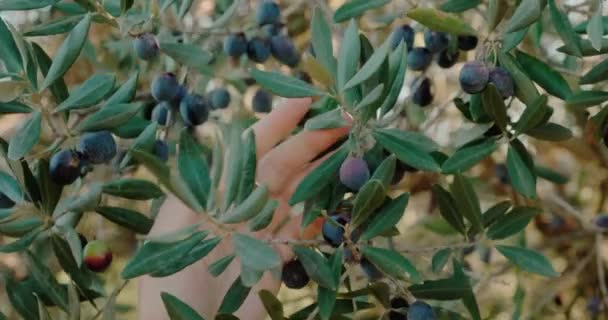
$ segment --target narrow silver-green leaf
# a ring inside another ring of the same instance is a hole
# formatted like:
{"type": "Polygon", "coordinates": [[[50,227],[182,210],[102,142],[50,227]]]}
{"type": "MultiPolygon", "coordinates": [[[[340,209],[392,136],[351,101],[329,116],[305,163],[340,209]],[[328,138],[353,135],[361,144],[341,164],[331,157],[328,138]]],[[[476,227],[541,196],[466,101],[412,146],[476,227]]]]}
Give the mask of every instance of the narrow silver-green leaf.
{"type": "Polygon", "coordinates": [[[514,12],[505,29],[505,33],[509,33],[517,31],[526,27],[530,25],[539,19],[546,4],[546,0],[522,0],[517,7],[514,12]]]}
{"type": "Polygon", "coordinates": [[[501,245],[497,245],[496,249],[511,262],[525,271],[539,274],[548,277],[555,277],[559,276],[559,273],[555,271],[550,262],[546,257],[536,251],[525,248],[512,246],[501,245]]]}
{"type": "Polygon", "coordinates": [[[77,59],[82,49],[87,38],[91,22],[91,15],[87,14],[72,30],[68,36],[64,41],[54,56],[55,57],[42,84],[41,89],[47,88],[64,75],[77,59]]]}
{"type": "Polygon", "coordinates": [[[361,45],[357,26],[354,20],[351,20],[345,32],[340,49],[337,70],[337,85],[339,90],[343,89],[347,81],[352,78],[357,71],[360,57],[361,45]]]}
{"type": "Polygon", "coordinates": [[[317,6],[313,11],[311,22],[311,42],[316,58],[319,62],[334,79],[336,79],[337,65],[336,59],[333,54],[332,36],[332,32],[321,8],[317,6]]]}
{"type": "Polygon", "coordinates": [[[521,194],[529,198],[536,198],[536,179],[532,159],[522,143],[518,140],[514,140],[510,145],[507,155],[507,166],[509,177],[514,188],[521,194]]]}
{"type": "Polygon", "coordinates": [[[76,89],[72,91],[67,99],[57,106],[56,111],[57,112],[86,108],[96,104],[102,100],[111,92],[114,87],[115,81],[114,75],[108,74],[95,74],[89,78],[76,89]]]}
{"type": "Polygon", "coordinates": [[[370,220],[365,230],[362,234],[360,238],[361,241],[366,241],[382,234],[397,224],[405,213],[409,198],[409,193],[404,193],[381,207],[370,220]]]}
{"type": "Polygon", "coordinates": [[[417,21],[435,31],[446,32],[456,35],[475,35],[476,31],[466,22],[457,16],[449,13],[442,12],[432,8],[422,7],[418,7],[408,11],[407,16],[412,19],[417,21]]]}
{"type": "Polygon", "coordinates": [[[194,195],[201,206],[205,206],[207,202],[211,183],[209,175],[209,168],[204,154],[201,147],[194,138],[189,130],[184,129],[180,134],[179,143],[179,151],[177,157],[177,167],[180,175],[186,184],[194,195]]]}
{"type": "Polygon", "coordinates": [[[166,43],[160,42],[160,48],[162,52],[166,54],[180,64],[193,68],[197,69],[201,69],[206,67],[210,62],[212,57],[210,53],[204,50],[199,46],[193,44],[185,43],[166,43]]]}
{"type": "Polygon", "coordinates": [[[383,6],[389,3],[391,0],[350,0],[338,8],[334,13],[333,20],[335,23],[339,23],[345,21],[349,19],[358,17],[363,14],[368,10],[375,9],[383,6]]]}
{"type": "Polygon", "coordinates": [[[30,118],[24,121],[11,138],[9,143],[8,152],[8,158],[12,160],[17,160],[23,157],[36,145],[39,140],[40,136],[42,120],[42,115],[38,110],[32,113],[30,118]]]}
{"type": "Polygon", "coordinates": [[[454,176],[454,181],[450,187],[450,190],[454,198],[456,206],[460,214],[464,215],[476,229],[482,230],[483,228],[481,210],[479,200],[471,182],[467,177],[458,174],[454,176]]]}
{"type": "Polygon", "coordinates": [[[137,114],[142,107],[142,103],[136,102],[137,103],[125,104],[120,104],[105,106],[87,117],[77,126],[77,130],[81,132],[102,130],[107,129],[111,129],[125,123],[137,114]]]}
{"type": "Polygon", "coordinates": [[[235,252],[240,259],[241,263],[254,270],[261,271],[269,270],[280,266],[281,262],[279,255],[271,246],[260,240],[254,238],[250,236],[238,233],[234,233],[233,236],[233,240],[235,252]]]}
{"type": "Polygon", "coordinates": [[[385,41],[380,47],[376,49],[372,55],[352,78],[349,79],[344,86],[343,89],[346,90],[355,86],[370,78],[380,67],[386,58],[391,46],[391,39],[389,36],[385,41]]]}
{"type": "Polygon", "coordinates": [[[558,9],[555,0],[548,0],[549,8],[550,13],[552,22],[556,30],[563,41],[566,47],[578,57],[583,56],[580,48],[580,38],[573,29],[572,25],[571,25],[567,15],[558,9]]]}
{"type": "Polygon", "coordinates": [[[452,174],[458,172],[464,172],[493,153],[499,146],[494,139],[484,139],[466,145],[457,150],[454,154],[443,163],[441,169],[444,174],[452,174]]]}
{"type": "Polygon", "coordinates": [[[250,72],[252,76],[260,85],[278,95],[284,97],[292,98],[297,97],[301,97],[320,96],[325,94],[325,92],[313,86],[306,82],[293,77],[289,77],[277,72],[269,72],[260,70],[253,68],[250,72]]]}
{"type": "Polygon", "coordinates": [[[194,309],[184,302],[178,299],[177,297],[166,292],[161,292],[161,298],[170,319],[173,320],[204,320],[202,316],[197,313],[194,309]]]}

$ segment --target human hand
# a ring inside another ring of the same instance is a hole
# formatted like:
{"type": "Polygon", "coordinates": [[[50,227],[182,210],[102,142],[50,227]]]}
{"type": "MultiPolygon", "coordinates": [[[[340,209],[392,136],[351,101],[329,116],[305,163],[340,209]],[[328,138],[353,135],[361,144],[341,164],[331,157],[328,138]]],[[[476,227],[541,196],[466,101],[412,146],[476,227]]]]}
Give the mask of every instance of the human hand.
{"type": "MultiPolygon", "coordinates": [[[[319,231],[321,223],[314,223],[304,231],[300,230],[301,214],[293,215],[288,202],[298,185],[307,174],[325,160],[331,153],[316,159],[335,143],[348,134],[349,127],[314,131],[302,131],[295,135],[290,136],[297,125],[310,109],[310,99],[288,99],[252,127],[256,137],[256,150],[258,161],[256,179],[259,184],[267,185],[273,199],[277,199],[279,203],[270,226],[254,234],[259,240],[279,239],[287,241],[314,237],[319,231]]],[[[236,260],[216,279],[208,273],[208,265],[232,252],[232,243],[227,236],[207,257],[178,273],[167,278],[157,278],[143,277],[140,287],[140,305],[146,307],[140,311],[140,319],[162,319],[165,312],[160,301],[160,291],[170,292],[189,304],[203,315],[211,319],[218,308],[227,290],[240,273],[240,264],[236,260]]],[[[198,222],[200,217],[193,212],[172,196],[162,207],[150,235],[166,233],[198,222]]],[[[245,319],[263,319],[265,311],[257,295],[258,290],[265,289],[275,293],[280,289],[280,281],[266,273],[262,279],[251,291],[249,296],[236,314],[245,319]]],[[[290,260],[293,255],[286,245],[274,244],[284,262],[290,260]]],[[[236,225],[235,230],[239,232],[247,232],[244,225],[236,225]]],[[[202,228],[214,228],[205,223],[202,228]]]]}

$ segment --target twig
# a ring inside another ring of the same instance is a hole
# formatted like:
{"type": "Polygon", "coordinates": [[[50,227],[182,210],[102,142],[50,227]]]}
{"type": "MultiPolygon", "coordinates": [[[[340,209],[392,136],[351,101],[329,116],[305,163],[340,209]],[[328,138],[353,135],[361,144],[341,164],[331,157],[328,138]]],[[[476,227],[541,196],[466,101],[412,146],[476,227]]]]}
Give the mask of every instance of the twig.
{"type": "MultiPolygon", "coordinates": [[[[129,280],[125,280],[120,287],[117,288],[112,294],[108,300],[115,299],[121,292],[126,286],[129,282],[129,280]]],[[[104,307],[99,309],[97,313],[90,319],[93,320],[94,320],[101,316],[108,302],[107,301],[105,306],[104,304],[104,307]]]]}
{"type": "Polygon", "coordinates": [[[571,215],[576,218],[585,229],[589,229],[585,227],[588,225],[586,220],[581,212],[575,208],[569,203],[554,192],[549,192],[546,199],[550,201],[561,208],[567,213],[571,215]]]}

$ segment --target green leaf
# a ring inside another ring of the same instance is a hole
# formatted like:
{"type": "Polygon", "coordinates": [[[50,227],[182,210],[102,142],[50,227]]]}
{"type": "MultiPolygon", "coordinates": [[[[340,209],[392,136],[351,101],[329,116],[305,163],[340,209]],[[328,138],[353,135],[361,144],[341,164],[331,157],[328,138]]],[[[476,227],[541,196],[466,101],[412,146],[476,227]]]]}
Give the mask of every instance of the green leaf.
{"type": "Polygon", "coordinates": [[[473,188],[471,181],[464,176],[458,174],[454,176],[454,181],[450,187],[456,206],[457,210],[469,220],[474,228],[483,229],[479,200],[473,188]]]}
{"type": "Polygon", "coordinates": [[[27,37],[36,36],[45,36],[61,34],[71,31],[82,19],[84,17],[80,15],[75,15],[73,16],[63,16],[56,19],[52,20],[39,24],[30,27],[22,34],[27,37]]]}
{"type": "Polygon", "coordinates": [[[8,152],[8,158],[12,160],[17,160],[27,155],[32,148],[38,143],[40,136],[42,120],[42,114],[38,111],[33,111],[30,118],[23,122],[11,138],[9,143],[8,152]]]}
{"type": "Polygon", "coordinates": [[[29,113],[33,111],[33,109],[27,105],[17,101],[10,101],[12,102],[0,103],[0,114],[22,113],[29,113]]]}
{"type": "Polygon", "coordinates": [[[500,217],[492,224],[490,226],[486,233],[488,237],[493,240],[499,240],[507,238],[516,234],[524,229],[535,216],[541,212],[538,208],[528,207],[516,207],[507,214],[500,217]]]}
{"type": "Polygon", "coordinates": [[[254,130],[251,129],[244,132],[244,137],[242,137],[244,149],[242,156],[242,160],[241,177],[238,188],[238,192],[236,196],[236,204],[242,204],[247,197],[251,195],[256,185],[257,153],[256,140],[254,130]]]}
{"type": "Polygon", "coordinates": [[[88,36],[88,33],[91,22],[91,15],[87,14],[73,29],[56,52],[54,59],[43,82],[41,89],[49,88],[56,80],[61,78],[73,64],[78,57],[88,36]]]}
{"type": "Polygon", "coordinates": [[[569,180],[569,178],[547,167],[535,164],[534,170],[535,174],[539,177],[557,184],[566,184],[569,180]]]}
{"type": "Polygon", "coordinates": [[[358,32],[357,26],[354,20],[351,20],[345,32],[339,54],[337,69],[337,85],[339,90],[343,89],[347,81],[352,78],[357,71],[357,68],[359,63],[361,48],[361,44],[358,32]]]}
{"type": "Polygon", "coordinates": [[[130,178],[125,178],[117,180],[109,181],[103,185],[103,191],[104,193],[128,199],[139,200],[147,200],[160,197],[164,195],[163,191],[154,183],[145,180],[130,178]]]}
{"type": "Polygon", "coordinates": [[[61,0],[0,0],[0,11],[12,11],[29,10],[42,8],[53,5],[61,0]]]}
{"type": "Polygon", "coordinates": [[[456,13],[465,11],[476,7],[481,4],[482,0],[447,0],[447,1],[443,3],[440,7],[441,10],[445,12],[449,12],[456,13]]]}
{"type": "Polygon", "coordinates": [[[118,104],[127,103],[131,102],[135,96],[137,89],[137,84],[139,77],[139,71],[135,71],[128,80],[123,83],[121,87],[117,90],[105,101],[104,106],[114,105],[118,104]]]}
{"type": "Polygon", "coordinates": [[[608,60],[604,60],[592,68],[580,78],[579,84],[593,84],[602,81],[608,80],[608,60]]]}
{"type": "Polygon", "coordinates": [[[608,92],[604,91],[594,90],[589,90],[587,91],[581,91],[574,93],[567,98],[566,102],[570,107],[585,108],[601,104],[608,100],[608,92]]]}
{"type": "Polygon", "coordinates": [[[206,256],[219,244],[222,239],[219,237],[216,237],[203,241],[197,244],[187,253],[179,258],[177,258],[162,267],[158,270],[150,274],[150,276],[155,277],[166,277],[174,274],[202,259],[206,256]]]}
{"type": "Polygon", "coordinates": [[[401,219],[405,212],[409,198],[409,193],[404,193],[398,197],[389,201],[380,208],[374,215],[365,229],[360,238],[361,241],[366,241],[382,234],[396,225],[401,219]]]}
{"type": "Polygon", "coordinates": [[[0,253],[8,253],[19,252],[27,249],[41,232],[41,229],[34,229],[23,236],[12,242],[0,245],[0,253]]]}
{"type": "Polygon", "coordinates": [[[359,111],[362,112],[366,110],[369,106],[376,103],[382,95],[384,91],[384,84],[379,84],[366,95],[365,96],[355,107],[355,111],[359,111]]]}
{"type": "Polygon", "coordinates": [[[382,161],[374,171],[373,176],[372,174],[371,180],[377,180],[381,182],[385,189],[388,189],[392,183],[394,177],[396,165],[396,158],[394,155],[390,155],[382,161]]]}
{"type": "Polygon", "coordinates": [[[474,293],[473,290],[466,295],[462,298],[462,301],[465,306],[468,310],[473,320],[482,320],[480,313],[479,307],[474,293]]]}
{"type": "Polygon", "coordinates": [[[209,169],[203,149],[194,138],[189,130],[184,129],[180,134],[179,143],[179,151],[177,157],[177,166],[180,176],[203,208],[206,205],[211,185],[209,173],[209,169]]]}
{"type": "Polygon", "coordinates": [[[382,205],[386,196],[386,191],[381,181],[373,179],[367,182],[358,192],[354,201],[353,211],[351,224],[353,228],[355,228],[366,222],[367,218],[374,213],[374,211],[382,205]]]}
{"type": "Polygon", "coordinates": [[[225,294],[221,304],[218,311],[218,314],[231,314],[237,311],[243,303],[249,294],[251,288],[244,286],[242,282],[240,277],[234,281],[226,294],[225,294]]]}
{"type": "MultiPolygon", "coordinates": [[[[36,43],[32,43],[32,47],[34,54],[39,66],[41,72],[43,76],[46,76],[52,63],[51,59],[41,47],[36,43]]],[[[61,78],[55,81],[49,88],[49,89],[54,97],[57,104],[67,99],[68,95],[68,90],[64,80],[61,78]]]]}
{"type": "Polygon", "coordinates": [[[171,43],[161,42],[160,47],[161,51],[169,56],[178,63],[198,70],[205,69],[208,65],[212,58],[211,54],[209,52],[205,51],[199,46],[187,43],[171,43]]]}
{"type": "Polygon", "coordinates": [[[196,245],[205,238],[206,233],[200,232],[196,232],[186,239],[170,243],[163,243],[147,242],[135,253],[121,272],[122,279],[131,279],[146,274],[161,270],[168,265],[184,256],[196,245]]]}
{"type": "Polygon", "coordinates": [[[95,74],[89,78],[79,87],[73,91],[67,99],[57,106],[56,112],[66,111],[86,108],[96,104],[102,100],[111,92],[114,87],[115,81],[115,76],[108,74],[95,74]]]}
{"type": "Polygon", "coordinates": [[[343,116],[341,108],[337,108],[332,110],[318,115],[308,120],[305,124],[305,129],[313,131],[314,130],[330,129],[343,127],[347,124],[343,116]]]}
{"type": "Polygon", "coordinates": [[[520,133],[524,133],[537,126],[543,122],[546,115],[549,111],[549,107],[547,105],[548,97],[544,94],[539,96],[533,103],[528,105],[514,126],[515,136],[519,135],[520,133]]]}
{"type": "Polygon", "coordinates": [[[413,264],[399,253],[389,249],[377,248],[365,246],[366,247],[361,247],[361,253],[383,272],[396,278],[401,279],[407,279],[413,283],[417,283],[421,282],[421,276],[413,264]]]}
{"type": "MultiPolygon", "coordinates": [[[[336,302],[337,294],[337,290],[332,290],[318,285],[317,295],[319,314],[322,320],[329,320],[333,312],[336,302]]],[[[342,250],[336,250],[333,255],[329,259],[329,263],[333,273],[336,287],[340,287],[340,281],[343,263],[344,254],[342,250]]]]}
{"type": "Polygon", "coordinates": [[[326,20],[322,9],[317,6],[314,8],[311,23],[311,42],[316,58],[329,74],[335,79],[337,70],[337,64],[336,59],[333,55],[332,36],[332,32],[330,27],[326,20]]]}
{"type": "Polygon", "coordinates": [[[498,203],[487,209],[483,214],[482,218],[484,227],[491,226],[496,220],[505,215],[507,211],[511,208],[511,202],[507,200],[498,203]]]}
{"type": "Polygon", "coordinates": [[[517,47],[524,39],[530,28],[530,26],[529,26],[515,32],[505,34],[503,38],[503,44],[501,49],[505,52],[508,52],[517,47]]]}
{"type": "Polygon", "coordinates": [[[272,221],[274,213],[277,208],[279,204],[277,200],[272,199],[266,203],[266,204],[258,214],[254,218],[250,220],[249,225],[249,231],[258,231],[263,229],[267,227],[272,221]]]}
{"type": "Polygon", "coordinates": [[[289,204],[292,205],[309,199],[316,195],[327,185],[334,179],[341,165],[349,154],[349,149],[343,146],[339,149],[331,156],[308,174],[299,184],[289,201],[289,204]]]}
{"type": "Polygon", "coordinates": [[[274,249],[264,242],[246,235],[238,233],[233,234],[233,239],[235,252],[240,259],[241,263],[254,270],[259,271],[266,271],[280,266],[281,262],[280,258],[274,249]]]}
{"type": "Polygon", "coordinates": [[[376,49],[372,55],[359,70],[354,76],[347,81],[342,90],[346,90],[355,86],[370,78],[380,67],[386,58],[388,53],[390,49],[391,41],[389,36],[380,47],[376,49]]]}
{"type": "Polygon", "coordinates": [[[230,224],[240,223],[251,219],[257,215],[265,206],[269,198],[269,189],[264,185],[262,185],[257,188],[240,204],[221,215],[219,220],[223,223],[230,224]]]}
{"type": "Polygon", "coordinates": [[[81,132],[103,130],[108,129],[112,129],[125,123],[136,115],[143,106],[142,102],[135,102],[137,103],[111,105],[105,106],[88,116],[77,126],[77,130],[81,132]]]}
{"type": "Polygon", "coordinates": [[[601,4],[595,11],[590,19],[586,29],[590,41],[593,48],[599,51],[602,49],[602,41],[604,30],[602,15],[601,4]]]}
{"type": "Polygon", "coordinates": [[[569,85],[562,75],[547,64],[533,56],[517,50],[516,54],[517,60],[522,67],[532,80],[537,83],[550,94],[564,100],[568,98],[573,93],[569,85]]]}
{"type": "Polygon", "coordinates": [[[566,14],[559,10],[554,0],[548,0],[549,8],[550,13],[552,22],[558,34],[568,49],[569,50],[574,53],[575,56],[581,57],[582,55],[579,42],[580,40],[579,36],[576,34],[566,14]]]}
{"type": "Polygon", "coordinates": [[[37,310],[37,300],[32,290],[23,281],[17,282],[11,277],[5,277],[5,291],[12,308],[20,314],[25,319],[37,320],[39,317],[37,310]]]}
{"type": "Polygon", "coordinates": [[[538,96],[539,94],[533,82],[528,77],[524,72],[515,59],[509,54],[502,51],[498,51],[498,58],[500,65],[508,70],[513,80],[515,87],[515,94],[524,104],[528,105],[534,102],[534,101],[538,96]]]}
{"type": "MultiPolygon", "coordinates": [[[[608,39],[602,38],[602,46],[600,51],[596,50],[588,39],[582,39],[580,42],[580,46],[581,52],[583,56],[593,56],[603,54],[608,52],[608,39]]],[[[573,51],[570,51],[568,47],[562,46],[557,49],[557,51],[570,55],[574,55],[573,51]]]]}
{"type": "Polygon", "coordinates": [[[142,214],[136,211],[127,208],[113,207],[108,207],[105,206],[96,208],[96,212],[103,216],[105,218],[113,222],[137,233],[142,234],[148,234],[154,222],[154,221],[150,219],[142,214]]]}
{"type": "Polygon", "coordinates": [[[412,19],[417,21],[434,31],[445,32],[455,35],[475,35],[476,31],[466,22],[461,19],[457,16],[452,14],[442,12],[435,9],[423,7],[418,7],[408,11],[407,16],[412,19]]]}
{"type": "Polygon", "coordinates": [[[527,134],[537,139],[545,140],[550,141],[561,141],[568,140],[574,136],[571,130],[565,127],[558,124],[549,122],[545,124],[538,126],[532,129],[528,130],[527,134]]]}
{"type": "Polygon", "coordinates": [[[494,139],[491,138],[481,139],[465,145],[459,149],[441,165],[441,171],[445,174],[451,174],[459,172],[464,172],[490,155],[498,148],[498,145],[494,139]]]}
{"type": "Polygon", "coordinates": [[[497,245],[496,249],[511,262],[523,270],[526,271],[539,274],[548,277],[558,277],[559,273],[555,271],[547,258],[541,254],[533,250],[520,247],[501,245],[497,245]]]}
{"type": "MultiPolygon", "coordinates": [[[[10,72],[20,73],[23,67],[21,55],[17,47],[8,23],[3,19],[5,18],[0,18],[0,42],[4,45],[0,47],[0,58],[4,63],[6,69],[10,72]]],[[[11,2],[14,0],[4,0],[4,2],[11,2]]]]}
{"type": "Polygon", "coordinates": [[[398,159],[417,169],[432,171],[439,171],[440,167],[429,153],[436,150],[436,143],[422,135],[412,132],[406,131],[402,131],[395,129],[377,129],[372,133],[377,142],[390,152],[395,154],[398,159]]]}
{"type": "Polygon", "coordinates": [[[536,177],[534,173],[533,161],[532,160],[524,145],[518,140],[514,140],[509,146],[507,157],[507,167],[510,180],[516,191],[529,198],[536,198],[536,177]]]}
{"type": "Polygon", "coordinates": [[[432,270],[434,273],[438,273],[442,270],[449,260],[450,257],[452,253],[452,249],[448,248],[445,248],[438,251],[433,255],[432,260],[432,270]]]}
{"type": "Polygon", "coordinates": [[[213,276],[216,277],[223,273],[226,269],[229,266],[236,256],[235,254],[231,254],[217,260],[209,265],[208,268],[209,273],[213,276]]]}
{"type": "Polygon", "coordinates": [[[45,159],[40,159],[38,163],[37,170],[37,179],[41,195],[42,204],[43,212],[49,215],[52,214],[61,196],[63,190],[63,186],[61,186],[52,181],[49,171],[49,162],[45,159]]]}
{"type": "Polygon", "coordinates": [[[493,119],[495,124],[504,132],[508,131],[507,130],[507,126],[509,121],[506,110],[506,106],[503,99],[501,94],[498,90],[491,82],[483,92],[481,96],[482,100],[482,104],[487,114],[493,119]]]}
{"type": "Polygon", "coordinates": [[[365,11],[382,7],[390,2],[390,0],[352,0],[345,3],[336,10],[333,17],[333,21],[336,23],[340,23],[349,19],[358,17],[365,13],[365,11]]]}
{"type": "Polygon", "coordinates": [[[488,24],[489,32],[493,31],[503,18],[508,9],[508,5],[505,0],[490,0],[488,4],[488,24]]]}
{"type": "Polygon", "coordinates": [[[284,315],[283,306],[281,302],[276,298],[274,294],[267,290],[259,290],[258,294],[267,313],[271,320],[284,320],[284,315]]]}
{"type": "Polygon", "coordinates": [[[23,201],[23,193],[17,181],[13,177],[6,173],[0,170],[0,192],[16,203],[23,201]]]}
{"type": "Polygon", "coordinates": [[[468,279],[464,277],[456,277],[454,276],[449,278],[436,280],[427,280],[420,284],[416,284],[407,288],[417,299],[448,300],[456,300],[464,297],[471,292],[471,285],[468,279]]]}
{"type": "Polygon", "coordinates": [[[205,320],[194,309],[173,295],[169,293],[165,292],[161,292],[161,298],[168,314],[171,320],[205,320]]]}
{"type": "Polygon", "coordinates": [[[224,170],[225,179],[224,177],[225,191],[223,197],[223,205],[222,209],[227,210],[230,206],[237,198],[242,177],[242,172],[244,156],[243,149],[249,146],[243,146],[244,143],[241,137],[243,130],[243,123],[240,122],[228,129],[226,141],[229,141],[229,148],[228,152],[227,165],[224,170]]]}
{"type": "Polygon", "coordinates": [[[56,305],[66,312],[69,310],[69,306],[66,292],[57,281],[54,276],[44,263],[43,263],[34,255],[28,251],[25,252],[25,258],[30,274],[36,281],[45,295],[56,305]]]}
{"type": "Polygon", "coordinates": [[[504,32],[509,33],[517,31],[526,27],[530,25],[536,21],[541,17],[543,9],[546,4],[546,0],[522,0],[517,7],[514,12],[511,18],[508,22],[504,32]]]}
{"type": "Polygon", "coordinates": [[[463,215],[457,209],[455,201],[452,195],[446,190],[439,185],[433,185],[432,188],[433,195],[437,201],[439,208],[440,213],[443,218],[456,230],[462,234],[465,234],[466,230],[464,223],[463,215]]]}
{"type": "Polygon", "coordinates": [[[136,0],[121,0],[120,3],[121,11],[123,14],[127,12],[133,5],[135,1],[136,0]]]}
{"type": "Polygon", "coordinates": [[[321,254],[314,250],[303,246],[294,246],[292,249],[305,269],[310,278],[319,284],[319,285],[328,289],[335,290],[337,289],[333,273],[326,258],[321,254]]]}
{"type": "Polygon", "coordinates": [[[325,92],[297,78],[289,77],[277,72],[272,72],[262,71],[254,68],[249,71],[252,76],[260,85],[278,95],[284,97],[292,98],[297,97],[305,97],[325,95],[325,92]]]}
{"type": "Polygon", "coordinates": [[[398,63],[395,70],[394,77],[390,81],[390,86],[384,100],[379,108],[380,108],[382,114],[384,114],[393,108],[397,101],[398,97],[402,90],[403,84],[405,80],[405,76],[407,68],[407,48],[405,44],[401,43],[397,49],[393,54],[397,54],[399,58],[398,63]]]}

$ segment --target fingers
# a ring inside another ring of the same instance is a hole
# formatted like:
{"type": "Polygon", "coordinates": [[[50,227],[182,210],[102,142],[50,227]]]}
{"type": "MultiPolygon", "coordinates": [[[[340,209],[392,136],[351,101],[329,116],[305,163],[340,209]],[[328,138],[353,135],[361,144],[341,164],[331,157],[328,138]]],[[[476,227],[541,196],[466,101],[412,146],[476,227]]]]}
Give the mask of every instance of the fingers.
{"type": "Polygon", "coordinates": [[[290,99],[286,100],[282,103],[274,110],[260,121],[252,126],[256,136],[257,156],[259,159],[281,141],[287,137],[296,127],[299,122],[306,114],[310,108],[311,98],[301,98],[299,99],[290,99]]]}
{"type": "Polygon", "coordinates": [[[258,181],[266,184],[272,193],[276,194],[284,192],[284,187],[292,177],[300,172],[314,159],[348,134],[350,127],[343,127],[334,129],[310,131],[303,131],[294,136],[270,151],[266,156],[262,158],[258,167],[258,181]]]}

